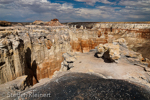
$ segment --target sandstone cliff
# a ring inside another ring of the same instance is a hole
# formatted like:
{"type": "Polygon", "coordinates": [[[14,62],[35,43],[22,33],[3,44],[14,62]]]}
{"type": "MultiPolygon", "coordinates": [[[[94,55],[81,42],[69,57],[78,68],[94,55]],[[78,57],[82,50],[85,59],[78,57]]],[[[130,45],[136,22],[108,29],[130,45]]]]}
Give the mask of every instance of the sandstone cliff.
{"type": "Polygon", "coordinates": [[[134,49],[135,46],[139,46],[143,43],[147,43],[148,40],[150,35],[150,24],[108,24],[96,23],[98,24],[93,24],[93,28],[91,29],[86,29],[86,27],[82,26],[80,27],[82,28],[75,28],[78,26],[67,27],[69,26],[50,26],[30,25],[10,27],[4,28],[0,28],[0,38],[1,36],[0,43],[1,56],[0,61],[0,83],[4,83],[12,80],[18,77],[23,75],[27,75],[27,83],[28,85],[32,85],[36,83],[41,79],[46,78],[51,78],[55,71],[59,71],[61,67],[61,63],[63,60],[62,54],[68,52],[81,52],[85,53],[91,51],[89,50],[93,49],[100,44],[102,44],[111,43],[112,41],[121,37],[125,39],[127,41],[128,45],[129,48],[134,49]]]}
{"type": "Polygon", "coordinates": [[[25,74],[28,75],[27,79],[29,83],[27,84],[31,85],[35,84],[39,79],[47,77],[51,77],[55,71],[60,69],[60,64],[62,60],[62,53],[67,52],[71,48],[70,46],[69,35],[67,31],[69,29],[66,27],[58,27],[54,28],[50,27],[32,26],[27,26],[23,27],[15,27],[13,31],[9,31],[9,28],[5,31],[1,31],[1,68],[0,73],[1,71],[0,79],[0,83],[4,83],[14,79],[25,74]]]}

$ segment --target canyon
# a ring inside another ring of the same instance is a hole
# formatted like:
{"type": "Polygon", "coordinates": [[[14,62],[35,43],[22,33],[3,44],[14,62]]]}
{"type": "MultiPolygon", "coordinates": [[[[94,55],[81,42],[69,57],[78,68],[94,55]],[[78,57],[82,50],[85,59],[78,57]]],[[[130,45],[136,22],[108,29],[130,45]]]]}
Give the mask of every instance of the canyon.
{"type": "Polygon", "coordinates": [[[41,25],[42,22],[34,22],[33,25],[19,25],[4,27],[0,27],[0,84],[4,85],[16,79],[25,75],[22,85],[24,90],[32,86],[35,86],[41,82],[39,81],[46,78],[53,79],[53,77],[58,77],[67,73],[75,72],[88,73],[99,73],[101,72],[100,76],[104,78],[121,79],[128,80],[130,76],[130,78],[134,77],[133,81],[138,83],[143,84],[149,87],[150,85],[150,39],[150,24],[146,23],[89,23],[91,24],[83,23],[68,23],[62,24],[57,20],[51,20],[51,21],[41,25]],[[120,48],[119,54],[122,58],[118,58],[121,63],[117,62],[119,64],[114,65],[114,63],[106,63],[100,58],[101,60],[94,56],[96,47],[100,44],[104,45],[108,43],[113,43],[122,37],[125,41],[120,41],[116,43],[123,46],[117,47],[120,48]],[[101,68],[93,68],[102,64],[105,69],[101,68]],[[120,77],[116,75],[120,75],[119,70],[123,70],[120,77]],[[130,75],[128,77],[126,73],[129,71],[130,75]],[[115,72],[113,68],[117,70],[119,72],[115,72]],[[124,49],[123,42],[126,44],[124,49]],[[129,54],[125,53],[129,50],[129,54]],[[140,60],[136,59],[140,56],[140,60]],[[129,62],[125,60],[127,58],[129,62]],[[133,63],[137,61],[139,63],[133,63]],[[134,71],[136,68],[137,72],[134,71]],[[87,66],[85,68],[82,66],[87,66]],[[111,69],[108,67],[111,66],[111,69]],[[120,66],[119,68],[116,66],[120,66]]]}

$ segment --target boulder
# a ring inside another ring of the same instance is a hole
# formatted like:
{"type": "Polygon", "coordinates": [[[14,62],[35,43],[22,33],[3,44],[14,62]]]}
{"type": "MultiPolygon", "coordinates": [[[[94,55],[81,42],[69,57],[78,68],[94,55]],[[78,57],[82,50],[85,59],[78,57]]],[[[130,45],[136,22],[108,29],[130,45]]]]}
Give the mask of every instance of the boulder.
{"type": "Polygon", "coordinates": [[[71,52],[66,52],[68,53],[64,53],[63,56],[65,60],[67,63],[71,63],[75,61],[77,59],[73,56],[75,56],[75,54],[71,52]]]}
{"type": "Polygon", "coordinates": [[[119,45],[115,45],[111,43],[107,43],[107,44],[102,45],[104,44],[99,44],[99,46],[97,48],[97,52],[96,53],[97,57],[104,57],[102,58],[107,59],[111,61],[112,62],[117,62],[117,61],[120,57],[120,52],[119,45]]]}
{"type": "Polygon", "coordinates": [[[75,54],[76,56],[76,54],[72,52],[66,52],[68,53],[64,53],[63,56],[64,60],[62,64],[62,69],[63,71],[67,69],[68,70],[73,67],[75,66],[73,64],[76,60],[75,54]]]}
{"type": "Polygon", "coordinates": [[[104,56],[104,58],[109,59],[112,61],[116,61],[115,62],[120,58],[120,52],[119,45],[115,45],[111,43],[108,43],[104,45],[105,51],[104,56]],[[109,56],[105,56],[106,55],[108,55],[107,52],[108,54],[109,52],[109,56]]]}
{"type": "Polygon", "coordinates": [[[96,51],[97,53],[97,57],[100,57],[98,58],[102,57],[105,51],[104,46],[103,48],[103,44],[99,44],[96,50],[98,51],[96,51]]]}

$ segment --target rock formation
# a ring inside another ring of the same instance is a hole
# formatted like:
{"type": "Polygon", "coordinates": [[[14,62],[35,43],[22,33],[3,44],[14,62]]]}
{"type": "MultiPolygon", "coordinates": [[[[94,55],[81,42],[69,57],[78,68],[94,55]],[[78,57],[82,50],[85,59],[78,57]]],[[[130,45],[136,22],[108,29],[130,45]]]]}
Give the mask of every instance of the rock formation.
{"type": "Polygon", "coordinates": [[[103,44],[98,45],[96,54],[97,56],[97,57],[101,58],[99,57],[104,57],[104,59],[107,59],[111,61],[111,62],[115,62],[113,61],[117,62],[117,61],[120,57],[120,50],[119,45],[115,45],[111,43],[109,43],[102,45],[103,44]]]}
{"type": "Polygon", "coordinates": [[[103,44],[99,44],[97,47],[96,56],[100,58],[102,57],[105,52],[105,50],[103,46],[103,44]]]}
{"type": "Polygon", "coordinates": [[[33,88],[27,91],[21,92],[19,96],[17,96],[12,99],[24,99],[25,97],[23,96],[27,95],[25,99],[30,99],[35,100],[39,99],[50,100],[48,99],[55,100],[60,100],[83,99],[91,100],[104,99],[115,99],[113,100],[120,99],[127,99],[131,100],[134,99],[138,99],[142,100],[142,99],[146,100],[150,99],[150,95],[149,91],[146,87],[138,85],[133,84],[129,82],[122,80],[105,79],[96,75],[81,73],[70,73],[66,74],[61,76],[61,77],[54,79],[52,81],[45,83],[47,84],[42,85],[42,88],[38,87],[33,88]],[[40,93],[42,96],[38,96],[40,93]],[[41,94],[46,94],[44,96],[41,94]],[[32,93],[32,97],[30,96],[32,93]],[[37,95],[33,95],[36,94],[38,94],[37,95]]]}
{"type": "Polygon", "coordinates": [[[40,20],[37,20],[32,23],[35,25],[44,25],[46,23],[40,20]]]}
{"type": "MultiPolygon", "coordinates": [[[[123,79],[127,79],[145,84],[149,85],[149,80],[150,70],[148,66],[150,66],[150,62],[149,58],[141,53],[137,53],[135,49],[149,42],[150,30],[150,24],[114,24],[100,23],[92,24],[92,28],[89,29],[88,26],[83,26],[78,28],[78,25],[70,27],[69,26],[61,25],[57,19],[53,19],[45,25],[29,25],[9,27],[0,27],[0,84],[6,83],[24,75],[26,75],[25,82],[23,82],[27,85],[23,88],[33,85],[37,83],[42,79],[47,78],[51,78],[58,75],[56,73],[74,72],[83,72],[96,73],[104,78],[123,79]],[[133,71],[137,68],[137,72],[133,71]],[[116,61],[118,63],[112,63],[116,61]],[[118,70],[124,70],[119,72],[118,70]]],[[[150,49],[146,50],[147,55],[149,55],[149,50],[150,49]]]]}
{"type": "MultiPolygon", "coordinates": [[[[148,35],[149,29],[149,24],[95,24],[97,25],[93,25],[94,29],[78,29],[75,27],[70,28],[66,26],[55,26],[57,27],[46,26],[30,25],[6,28],[0,28],[4,30],[5,31],[1,31],[1,66],[1,83],[3,83],[14,79],[17,77],[30,73],[27,69],[31,70],[32,73],[36,74],[37,79],[33,78],[33,84],[39,81],[36,80],[38,80],[47,77],[51,77],[55,71],[60,69],[62,60],[63,60],[62,55],[64,53],[67,51],[80,52],[86,53],[93,49],[100,44],[102,52],[100,50],[99,53],[100,58],[108,50],[110,55],[111,53],[111,59],[115,60],[116,59],[120,58],[119,56],[119,49],[117,49],[118,51],[114,50],[116,48],[110,48],[106,50],[105,49],[103,50],[104,46],[106,49],[108,45],[105,43],[111,42],[113,41],[112,47],[117,44],[120,45],[120,44],[127,48],[128,47],[130,47],[132,43],[127,44],[125,43],[125,39],[130,43],[129,39],[139,38],[138,39],[139,43],[142,43],[144,37],[142,37],[145,33],[146,31],[148,35]],[[121,39],[114,41],[115,39],[117,35],[118,38],[118,34],[121,34],[122,39],[121,39]],[[115,54],[118,54],[117,58],[116,58],[115,54]],[[7,69],[8,73],[4,71],[7,69]],[[33,66],[36,65],[38,65],[34,68],[33,66]],[[110,38],[110,35],[112,35],[112,38],[110,38]],[[127,36],[128,39],[126,39],[127,36]],[[101,55],[100,52],[102,53],[101,55]],[[55,63],[58,62],[60,63],[55,63]]],[[[57,22],[59,20],[52,20],[53,22],[57,22]]]]}
{"type": "Polygon", "coordinates": [[[71,41],[71,45],[73,49],[73,52],[84,52],[82,53],[88,52],[92,49],[94,49],[97,45],[102,44],[104,44],[108,42],[107,39],[108,41],[108,35],[107,33],[103,34],[103,32],[101,36],[99,36],[99,30],[94,30],[78,29],[72,29],[72,31],[69,31],[71,41]]]}
{"type": "Polygon", "coordinates": [[[73,67],[74,67],[73,64],[76,59],[76,55],[75,57],[76,53],[68,52],[66,53],[64,53],[63,56],[64,60],[61,64],[61,69],[62,71],[66,71],[73,67]]]}
{"type": "MultiPolygon", "coordinates": [[[[93,30],[98,30],[98,37],[102,36],[100,37],[102,38],[105,34],[109,34],[107,36],[107,42],[109,42],[110,43],[119,38],[123,38],[127,41],[128,45],[127,46],[131,49],[142,54],[145,58],[149,58],[150,59],[149,43],[150,35],[149,36],[150,32],[150,24],[146,23],[131,23],[133,22],[129,23],[123,23],[119,22],[121,23],[113,22],[115,23],[75,23],[69,24],[70,26],[76,24],[78,26],[79,24],[79,26],[83,25],[85,27],[89,27],[90,24],[90,28],[91,26],[93,30]]],[[[101,40],[102,42],[102,39],[101,40]]]]}
{"type": "MultiPolygon", "coordinates": [[[[123,46],[125,45],[119,44],[121,45],[106,44],[102,45],[101,43],[96,49],[94,49],[87,53],[75,53],[70,56],[65,56],[64,58],[65,58],[63,62],[62,65],[60,72],[60,73],[65,72],[73,72],[88,73],[95,74],[101,77],[108,79],[121,79],[128,80],[132,82],[135,82],[146,85],[146,86],[150,87],[149,81],[150,69],[148,66],[148,61],[143,58],[141,54],[138,53],[131,50],[127,50],[129,49],[123,46]],[[104,57],[98,58],[96,57],[98,56],[93,56],[98,53],[96,52],[102,52],[103,56],[104,57]],[[106,54],[105,50],[109,51],[107,50],[114,51],[106,54]],[[65,60],[66,58],[67,57],[70,61],[68,62],[65,60]],[[68,67],[70,68],[67,70],[65,70],[67,66],[68,67]],[[119,52],[115,53],[118,49],[120,50],[119,52]],[[70,58],[76,58],[74,59],[69,59],[70,58]],[[70,65],[68,64],[71,64],[71,67],[69,67],[70,65]],[[114,61],[116,62],[118,63],[114,63],[114,61]],[[107,45],[106,47],[104,46],[107,45]],[[98,48],[99,47],[101,48],[98,48]],[[104,54],[103,52],[104,51],[104,54]]],[[[65,55],[68,54],[67,52],[65,55]]],[[[117,39],[116,41],[118,41],[117,39]]]]}
{"type": "Polygon", "coordinates": [[[11,26],[13,24],[10,22],[4,21],[0,21],[0,26],[11,26]]]}
{"type": "Polygon", "coordinates": [[[51,77],[55,71],[60,69],[62,60],[62,53],[67,52],[65,51],[70,51],[71,46],[68,44],[70,44],[69,39],[69,35],[67,31],[69,29],[66,27],[56,27],[55,29],[51,27],[46,27],[34,26],[35,27],[30,26],[26,26],[24,27],[16,27],[13,31],[9,31],[9,29],[6,31],[1,31],[1,71],[0,69],[1,74],[0,83],[4,83],[12,80],[20,76],[25,75],[23,74],[29,75],[29,81],[31,85],[36,83],[40,79],[47,77],[51,77]],[[43,29],[47,28],[47,30],[43,29]]]}
{"type": "Polygon", "coordinates": [[[45,25],[50,26],[62,26],[62,25],[59,21],[58,19],[53,19],[50,21],[45,23],[45,25]]]}

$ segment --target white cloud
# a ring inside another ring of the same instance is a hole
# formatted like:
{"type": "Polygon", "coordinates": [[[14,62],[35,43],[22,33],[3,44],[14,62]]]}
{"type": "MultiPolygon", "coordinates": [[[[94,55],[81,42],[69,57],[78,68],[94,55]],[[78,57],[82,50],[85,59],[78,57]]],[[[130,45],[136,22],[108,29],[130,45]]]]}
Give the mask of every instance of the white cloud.
{"type": "Polygon", "coordinates": [[[74,5],[65,3],[61,5],[61,9],[73,9],[73,6],[74,5]]]}
{"type": "Polygon", "coordinates": [[[98,8],[103,11],[111,12],[117,10],[117,9],[121,9],[121,7],[117,7],[105,6],[99,6],[95,7],[98,8]]]}
{"type": "MultiPolygon", "coordinates": [[[[44,0],[0,0],[0,13],[1,11],[0,18],[2,20],[8,20],[9,18],[9,21],[30,21],[39,20],[48,21],[54,18],[58,18],[61,22],[69,21],[67,22],[78,21],[132,21],[137,20],[141,21],[145,20],[149,20],[150,16],[150,7],[148,7],[145,0],[143,1],[138,0],[137,2],[140,6],[135,5],[136,1],[134,0],[131,1],[127,0],[128,2],[121,0],[119,3],[119,5],[123,5],[125,7],[118,7],[115,5],[116,7],[111,7],[111,5],[103,6],[97,6],[97,7],[92,9],[88,8],[75,8],[74,9],[73,4],[67,3],[59,4],[61,3],[51,3],[50,1],[44,0]],[[144,2],[141,4],[139,4],[139,2],[144,2]]],[[[107,0],[77,0],[79,1],[83,1],[89,4],[93,4],[97,2],[102,2],[106,4],[116,4],[111,2],[110,2],[107,0]]]]}
{"type": "Polygon", "coordinates": [[[74,1],[82,2],[86,2],[86,4],[93,6],[96,2],[100,2],[106,4],[112,4],[110,5],[115,4],[115,2],[111,2],[107,0],[76,0],[74,1]]]}
{"type": "Polygon", "coordinates": [[[113,2],[109,2],[108,0],[99,0],[99,2],[106,4],[112,4],[110,5],[115,4],[117,3],[113,2]]]}
{"type": "Polygon", "coordinates": [[[96,9],[91,9],[81,8],[78,12],[77,10],[78,15],[83,17],[84,18],[88,19],[89,18],[95,18],[97,15],[97,17],[100,16],[101,12],[100,10],[96,9]]]}
{"type": "MultiPolygon", "coordinates": [[[[38,19],[39,20],[49,21],[50,20],[53,18],[57,18],[61,20],[68,20],[74,18],[74,17],[76,14],[76,12],[78,9],[73,8],[73,5],[69,3],[62,3],[64,4],[56,3],[52,3],[46,0],[15,0],[12,2],[8,2],[2,5],[0,5],[0,13],[1,11],[0,19],[10,19],[14,18],[16,22],[16,18],[20,17],[24,21],[33,21],[38,19]]],[[[20,19],[17,19],[17,21],[19,20],[20,22],[20,19]]]]}
{"type": "Polygon", "coordinates": [[[121,0],[118,4],[126,7],[124,8],[117,13],[119,13],[126,16],[126,18],[135,18],[136,20],[140,19],[138,20],[144,20],[144,19],[148,21],[150,17],[150,1],[148,0],[121,0]]]}
{"type": "Polygon", "coordinates": [[[86,2],[86,4],[90,5],[94,5],[95,3],[99,1],[100,0],[76,0],[74,1],[82,2],[86,2]]]}
{"type": "Polygon", "coordinates": [[[150,0],[121,0],[119,3],[119,5],[129,6],[142,7],[150,7],[150,0]]]}

